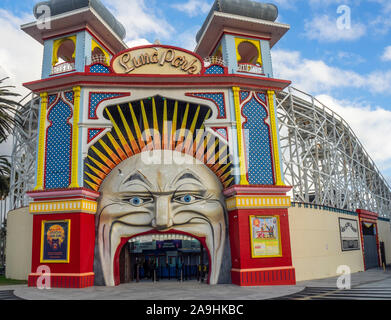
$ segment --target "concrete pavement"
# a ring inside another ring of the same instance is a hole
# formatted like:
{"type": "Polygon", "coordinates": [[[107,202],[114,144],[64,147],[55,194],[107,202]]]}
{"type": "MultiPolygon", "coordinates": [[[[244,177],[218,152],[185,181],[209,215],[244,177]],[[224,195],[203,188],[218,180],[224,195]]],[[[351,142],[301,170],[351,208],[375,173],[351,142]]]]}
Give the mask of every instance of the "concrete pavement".
{"type": "MultiPolygon", "coordinates": [[[[270,286],[248,287],[241,287],[234,285],[220,285],[210,286],[193,281],[180,283],[176,281],[160,281],[156,283],[148,282],[133,283],[123,284],[117,287],[94,287],[82,289],[73,289],[53,288],[49,290],[40,290],[36,288],[30,288],[24,285],[0,287],[0,291],[7,290],[14,290],[14,294],[21,298],[31,300],[257,300],[270,299],[287,296],[299,293],[306,288],[324,288],[328,290],[333,290],[337,289],[336,283],[337,277],[332,278],[299,282],[294,286],[270,286]]],[[[391,285],[391,271],[384,272],[382,269],[373,269],[365,272],[356,273],[351,275],[352,287],[360,286],[361,287],[369,286],[368,288],[375,286],[382,287],[391,285]]]]}

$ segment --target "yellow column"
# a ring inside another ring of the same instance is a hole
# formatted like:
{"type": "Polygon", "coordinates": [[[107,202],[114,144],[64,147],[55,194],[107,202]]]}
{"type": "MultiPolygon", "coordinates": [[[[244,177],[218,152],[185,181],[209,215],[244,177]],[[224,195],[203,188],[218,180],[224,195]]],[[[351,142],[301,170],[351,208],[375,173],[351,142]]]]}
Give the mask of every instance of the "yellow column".
{"type": "Polygon", "coordinates": [[[40,94],[41,100],[40,118],[39,123],[38,147],[37,164],[37,184],[33,190],[43,190],[44,186],[44,163],[45,151],[46,129],[47,106],[48,102],[48,95],[46,92],[40,94]]]}
{"type": "Polygon", "coordinates": [[[249,183],[247,179],[246,170],[246,163],[245,152],[243,144],[243,138],[241,118],[240,101],[239,96],[240,88],[238,87],[233,87],[234,101],[236,121],[237,133],[238,149],[239,155],[240,177],[240,185],[249,185],[249,183]]]}
{"type": "Polygon", "coordinates": [[[274,96],[275,92],[268,89],[267,93],[269,105],[270,113],[271,132],[272,138],[273,154],[275,166],[276,180],[276,185],[282,186],[285,185],[282,179],[279,150],[279,144],[277,132],[278,128],[277,129],[276,116],[274,101],[274,96]]]}
{"type": "Polygon", "coordinates": [[[71,173],[71,183],[68,188],[79,188],[78,179],[78,172],[79,150],[79,122],[80,100],[81,87],[77,86],[73,88],[74,96],[73,120],[72,144],[72,159],[71,164],[72,168],[71,173]]]}

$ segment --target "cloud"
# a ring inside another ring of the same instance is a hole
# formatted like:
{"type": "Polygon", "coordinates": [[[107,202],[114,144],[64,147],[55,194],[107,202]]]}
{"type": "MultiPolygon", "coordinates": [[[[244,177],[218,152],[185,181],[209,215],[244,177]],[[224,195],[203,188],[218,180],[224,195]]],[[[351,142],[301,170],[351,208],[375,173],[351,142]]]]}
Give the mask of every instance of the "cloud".
{"type": "Polygon", "coordinates": [[[212,6],[212,2],[203,0],[189,0],[185,3],[176,3],[171,5],[171,7],[176,9],[187,14],[188,16],[193,17],[200,15],[202,15],[208,13],[212,6]]]}
{"type": "Polygon", "coordinates": [[[377,3],[381,5],[382,6],[382,10],[384,13],[388,13],[391,12],[391,2],[388,0],[368,0],[371,2],[377,3]]]}
{"type": "Polygon", "coordinates": [[[15,16],[6,10],[0,9],[0,20],[1,30],[0,32],[2,44],[0,47],[0,77],[5,77],[6,76],[10,78],[7,84],[16,86],[15,92],[25,96],[29,91],[22,86],[22,83],[40,79],[42,64],[43,47],[31,37],[20,30],[20,25],[34,20],[33,16],[25,14],[20,17],[15,16]]]}
{"type": "Polygon", "coordinates": [[[374,107],[360,101],[338,100],[329,95],[324,94],[316,96],[316,98],[325,105],[342,117],[349,125],[357,136],[364,147],[381,171],[384,171],[391,168],[391,140],[386,133],[391,132],[391,111],[378,107],[374,107]]]}
{"type": "Polygon", "coordinates": [[[383,55],[382,56],[382,60],[385,61],[391,61],[391,46],[387,46],[389,47],[386,47],[383,55]]]}
{"type": "Polygon", "coordinates": [[[152,43],[147,40],[148,39],[140,38],[142,39],[137,39],[131,40],[126,43],[129,48],[137,47],[140,46],[149,45],[152,43]]]}
{"type": "Polygon", "coordinates": [[[311,40],[315,40],[329,42],[348,41],[352,41],[356,40],[360,38],[366,34],[366,26],[360,23],[347,23],[340,26],[339,20],[341,16],[339,16],[336,14],[334,19],[327,15],[316,16],[311,20],[305,22],[305,31],[304,35],[311,40]]]}
{"type": "Polygon", "coordinates": [[[275,77],[292,80],[293,81],[293,85],[305,91],[315,93],[329,90],[334,88],[345,87],[362,87],[365,83],[365,79],[360,75],[352,71],[344,70],[329,66],[323,60],[312,60],[302,58],[300,52],[294,51],[275,50],[272,52],[275,77]]]}
{"type": "Polygon", "coordinates": [[[374,71],[368,74],[364,74],[331,66],[320,60],[304,59],[299,51],[274,50],[272,53],[275,77],[279,78],[292,80],[295,87],[313,94],[329,92],[333,89],[346,88],[367,89],[373,93],[391,94],[391,70],[380,70],[374,71]]]}
{"type": "Polygon", "coordinates": [[[164,14],[157,9],[150,7],[148,7],[145,0],[103,0],[104,4],[109,8],[114,15],[124,26],[127,32],[126,41],[143,38],[147,36],[151,36],[166,39],[170,38],[171,34],[176,30],[164,17],[164,14]]]}

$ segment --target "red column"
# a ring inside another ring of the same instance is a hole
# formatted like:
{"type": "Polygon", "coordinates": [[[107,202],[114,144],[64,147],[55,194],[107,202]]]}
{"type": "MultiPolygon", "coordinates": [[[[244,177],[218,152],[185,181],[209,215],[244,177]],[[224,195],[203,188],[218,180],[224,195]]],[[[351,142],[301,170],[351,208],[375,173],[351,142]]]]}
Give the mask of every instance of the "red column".
{"type": "Polygon", "coordinates": [[[295,276],[295,271],[292,265],[288,214],[290,199],[285,194],[291,187],[271,186],[232,186],[224,192],[227,198],[227,205],[229,212],[229,226],[232,266],[231,274],[233,283],[242,286],[271,285],[290,285],[296,283],[295,276]],[[278,248],[275,253],[257,255],[257,251],[253,249],[254,237],[251,233],[252,227],[250,219],[251,217],[270,220],[274,218],[278,227],[278,248]]]}
{"type": "Polygon", "coordinates": [[[34,200],[30,205],[30,213],[34,214],[33,221],[32,262],[31,273],[28,279],[28,286],[37,286],[37,281],[48,275],[46,271],[50,270],[50,287],[79,288],[93,286],[94,282],[93,264],[94,260],[96,199],[100,193],[81,188],[82,189],[52,190],[48,191],[30,192],[29,194],[34,200]],[[43,255],[45,248],[50,248],[47,237],[47,229],[44,235],[45,223],[51,225],[56,224],[69,227],[69,232],[65,232],[65,237],[63,245],[70,246],[65,258],[58,261],[54,259],[49,260],[43,255]]]}

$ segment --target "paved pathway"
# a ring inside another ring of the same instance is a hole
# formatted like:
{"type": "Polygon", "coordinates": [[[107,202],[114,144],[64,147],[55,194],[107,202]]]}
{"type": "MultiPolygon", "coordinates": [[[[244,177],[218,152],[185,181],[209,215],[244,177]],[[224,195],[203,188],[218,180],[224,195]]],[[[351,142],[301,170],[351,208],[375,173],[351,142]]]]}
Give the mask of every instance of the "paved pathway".
{"type": "Polygon", "coordinates": [[[234,285],[220,285],[210,286],[193,281],[180,283],[175,281],[161,281],[157,283],[145,282],[124,284],[117,287],[93,287],[82,289],[75,289],[53,288],[49,290],[41,290],[23,285],[0,287],[0,291],[5,291],[0,295],[0,299],[14,297],[14,296],[29,300],[252,300],[275,299],[369,299],[391,299],[391,272],[377,269],[351,274],[352,290],[340,291],[336,286],[337,277],[311,281],[298,282],[296,286],[275,286],[241,287],[234,285]]]}
{"type": "Polygon", "coordinates": [[[73,289],[53,288],[49,290],[41,290],[24,286],[20,287],[15,290],[16,295],[25,299],[44,300],[58,299],[75,300],[157,300],[234,300],[238,299],[249,300],[256,300],[273,298],[283,295],[289,295],[301,291],[305,288],[301,286],[285,286],[241,287],[234,285],[217,285],[211,286],[190,281],[181,283],[174,281],[161,281],[157,283],[148,282],[123,284],[117,287],[93,287],[82,289],[73,289]]]}
{"type": "Polygon", "coordinates": [[[350,289],[341,290],[336,287],[336,278],[325,279],[307,282],[306,288],[302,291],[291,295],[276,298],[273,300],[391,300],[391,272],[382,273],[380,269],[374,269],[363,273],[353,274],[352,277],[352,284],[350,289]],[[328,285],[333,284],[332,287],[328,285]]]}
{"type": "Polygon", "coordinates": [[[14,295],[14,290],[1,290],[1,286],[0,288],[0,300],[24,300],[14,295]]]}

